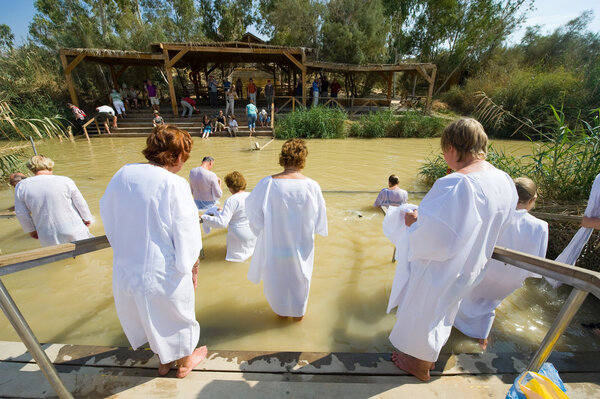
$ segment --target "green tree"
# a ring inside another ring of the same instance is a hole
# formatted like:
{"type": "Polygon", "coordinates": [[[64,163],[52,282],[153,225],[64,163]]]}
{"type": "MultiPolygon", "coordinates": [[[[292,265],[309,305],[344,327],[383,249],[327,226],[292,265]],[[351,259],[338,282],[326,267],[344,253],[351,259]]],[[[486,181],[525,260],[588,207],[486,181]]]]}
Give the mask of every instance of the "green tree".
{"type": "Polygon", "coordinates": [[[13,46],[14,39],[14,35],[11,30],[9,26],[4,24],[0,24],[0,49],[11,50],[12,50],[13,46]]]}
{"type": "Polygon", "coordinates": [[[216,41],[230,41],[238,39],[245,33],[247,29],[256,19],[252,0],[241,0],[237,1],[229,0],[218,1],[212,0],[200,0],[200,7],[204,22],[202,25],[204,33],[208,39],[216,41]]]}
{"type": "Polygon", "coordinates": [[[317,48],[320,41],[320,27],[325,10],[325,6],[320,1],[310,0],[259,0],[259,15],[257,19],[258,28],[260,32],[272,38],[271,43],[279,45],[317,48]]]}

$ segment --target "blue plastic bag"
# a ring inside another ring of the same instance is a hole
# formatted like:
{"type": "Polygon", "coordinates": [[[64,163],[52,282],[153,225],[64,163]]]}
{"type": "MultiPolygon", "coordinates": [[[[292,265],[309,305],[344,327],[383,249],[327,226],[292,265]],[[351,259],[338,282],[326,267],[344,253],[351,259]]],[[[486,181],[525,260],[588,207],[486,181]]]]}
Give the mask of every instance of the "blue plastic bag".
{"type": "MultiPolygon", "coordinates": [[[[544,363],[540,369],[538,373],[539,374],[547,378],[555,384],[559,389],[566,393],[566,388],[563,383],[558,373],[553,364],[549,363],[544,363]]],[[[506,399],[527,399],[527,397],[520,387],[523,381],[521,380],[524,374],[529,372],[524,372],[518,376],[507,394],[506,399]]]]}

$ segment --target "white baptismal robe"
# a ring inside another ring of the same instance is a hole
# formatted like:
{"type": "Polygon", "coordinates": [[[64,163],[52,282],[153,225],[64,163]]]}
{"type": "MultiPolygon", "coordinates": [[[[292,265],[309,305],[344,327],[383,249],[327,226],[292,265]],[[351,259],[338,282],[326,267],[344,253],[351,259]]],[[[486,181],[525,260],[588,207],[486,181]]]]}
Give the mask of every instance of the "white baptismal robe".
{"type": "Polygon", "coordinates": [[[282,316],[299,317],[305,315],[313,269],[314,255],[314,234],[327,235],[326,207],[319,184],[311,179],[274,179],[269,176],[260,181],[246,200],[246,211],[251,228],[258,237],[248,274],[248,279],[257,284],[263,279],[266,299],[275,313],[282,316]]]}
{"type": "Polygon", "coordinates": [[[48,246],[71,242],[93,237],[82,220],[92,221],[92,216],[85,200],[75,184],[70,178],[64,176],[50,175],[37,175],[23,180],[17,184],[15,192],[15,213],[24,231],[28,233],[33,231],[37,231],[41,246],[48,246]]]}
{"type": "MultiPolygon", "coordinates": [[[[408,248],[407,242],[408,238],[408,228],[405,222],[405,216],[407,212],[411,212],[418,208],[415,204],[403,204],[402,205],[389,207],[383,221],[382,225],[384,234],[396,247],[395,259],[406,259],[408,248]]],[[[391,304],[397,304],[398,298],[409,276],[408,270],[406,261],[401,263],[403,267],[397,267],[389,299],[387,313],[389,313],[395,305],[391,304]]]]}
{"type": "Polygon", "coordinates": [[[147,342],[164,364],[191,354],[198,343],[200,329],[195,317],[195,301],[191,270],[199,255],[202,245],[197,209],[186,180],[160,167],[149,164],[131,164],[123,167],[113,176],[100,202],[100,210],[107,237],[113,249],[113,291],[117,313],[124,331],[131,345],[135,349],[147,342]]]}
{"type": "Polygon", "coordinates": [[[441,349],[448,339],[461,300],[479,280],[480,273],[491,256],[498,237],[512,216],[517,203],[517,195],[512,179],[504,172],[495,169],[467,174],[454,173],[438,180],[419,205],[418,220],[409,228],[407,257],[399,258],[397,267],[408,270],[408,277],[396,298],[387,307],[397,307],[397,321],[389,337],[391,342],[398,350],[420,359],[435,362],[441,349]]]}
{"type": "MultiPolygon", "coordinates": [[[[564,250],[556,259],[556,261],[574,265],[578,259],[585,244],[589,241],[594,229],[581,227],[577,232],[564,250]]],[[[600,217],[600,174],[598,174],[594,180],[584,215],[588,217],[600,217]]],[[[554,280],[548,281],[555,286],[560,285],[560,282],[555,282],[554,280]]]]}
{"type": "MultiPolygon", "coordinates": [[[[483,339],[487,338],[491,329],[495,316],[495,310],[505,298],[522,285],[524,280],[529,277],[540,277],[539,275],[494,259],[490,259],[483,272],[483,277],[480,283],[462,301],[453,325],[466,335],[474,338],[483,339]]],[[[516,211],[512,220],[500,237],[495,245],[545,258],[548,242],[548,223],[532,216],[525,209],[516,211]]]]}
{"type": "Polygon", "coordinates": [[[226,261],[237,262],[243,262],[252,256],[256,242],[256,237],[250,228],[245,209],[245,201],[249,194],[248,192],[238,192],[230,197],[226,200],[221,211],[217,210],[213,216],[209,215],[208,212],[202,215],[203,224],[207,225],[212,228],[227,228],[227,248],[226,261]]]}

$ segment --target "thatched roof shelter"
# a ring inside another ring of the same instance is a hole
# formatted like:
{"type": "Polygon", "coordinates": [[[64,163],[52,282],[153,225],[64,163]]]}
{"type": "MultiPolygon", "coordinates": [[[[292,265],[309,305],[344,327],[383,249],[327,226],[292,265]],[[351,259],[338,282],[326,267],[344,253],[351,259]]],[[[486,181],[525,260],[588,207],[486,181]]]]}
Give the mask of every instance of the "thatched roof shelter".
{"type": "MultiPolygon", "coordinates": [[[[114,87],[119,88],[118,79],[126,69],[132,66],[147,66],[164,68],[167,76],[173,112],[176,116],[178,112],[172,75],[172,68],[188,68],[194,71],[204,70],[207,75],[217,68],[225,65],[252,64],[274,65],[284,71],[289,77],[293,75],[295,83],[297,71],[301,76],[302,82],[306,82],[307,72],[333,71],[341,73],[367,72],[378,72],[388,83],[388,100],[391,96],[392,77],[394,73],[400,71],[411,71],[423,77],[429,84],[427,107],[430,105],[436,69],[435,64],[377,64],[361,65],[330,63],[318,61],[311,61],[307,58],[312,54],[312,49],[301,47],[289,47],[270,45],[263,42],[258,38],[248,33],[238,41],[222,42],[162,43],[152,43],[150,52],[127,51],[121,50],[78,48],[60,49],[60,55],[65,73],[68,87],[73,105],[78,103],[71,72],[82,60],[107,65],[110,70],[114,87]]],[[[302,104],[306,105],[306,94],[303,90],[302,104]]]]}

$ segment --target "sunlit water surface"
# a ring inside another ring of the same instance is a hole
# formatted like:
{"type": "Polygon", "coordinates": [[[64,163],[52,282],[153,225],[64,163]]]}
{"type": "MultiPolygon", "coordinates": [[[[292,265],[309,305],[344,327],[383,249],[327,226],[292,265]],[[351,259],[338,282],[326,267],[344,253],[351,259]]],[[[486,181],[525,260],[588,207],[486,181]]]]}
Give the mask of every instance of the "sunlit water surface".
{"type": "MultiPolygon", "coordinates": [[[[409,201],[418,205],[427,189],[416,179],[417,171],[426,159],[439,152],[439,139],[392,139],[348,140],[314,140],[308,142],[309,153],[305,174],[320,183],[327,204],[329,237],[317,236],[315,264],[306,318],[300,323],[276,318],[265,300],[261,286],[250,283],[246,277],[249,263],[225,263],[225,230],[214,231],[203,239],[206,256],[200,267],[199,285],[196,295],[196,314],[201,326],[201,342],[211,349],[236,350],[380,352],[392,349],[387,337],[396,319],[385,312],[396,265],[391,262],[393,247],[383,235],[381,225],[383,215],[372,204],[379,190],[387,185],[387,176],[395,172],[400,178],[400,186],[409,191],[409,201]]],[[[41,342],[128,346],[116,315],[111,290],[112,250],[105,250],[6,276],[2,279],[41,342]]],[[[139,138],[115,138],[61,143],[49,142],[38,144],[38,151],[56,160],[55,173],[71,177],[84,195],[96,220],[90,229],[94,235],[103,235],[103,226],[99,216],[99,201],[110,178],[125,163],[145,161],[140,153],[146,140],[139,138]]],[[[569,292],[568,286],[552,291],[546,284],[530,281],[502,303],[492,331],[489,350],[498,352],[533,351],[540,342],[569,292]]],[[[282,142],[277,140],[261,151],[249,151],[254,142],[265,143],[267,139],[239,139],[213,138],[206,141],[196,139],[192,155],[179,175],[187,178],[190,169],[200,165],[203,155],[215,156],[214,171],[221,177],[235,169],[247,178],[249,190],[264,176],[279,172],[278,155],[282,142]]],[[[589,299],[557,346],[559,350],[598,350],[598,338],[582,327],[581,323],[597,322],[598,303],[589,299]]],[[[0,219],[0,249],[6,254],[39,247],[38,243],[22,232],[17,219],[0,219]]],[[[480,348],[471,340],[455,330],[443,352],[477,352],[480,348]]],[[[18,340],[18,336],[1,313],[0,318],[0,340],[18,340]]],[[[530,145],[522,142],[495,142],[509,152],[525,154],[530,145]]],[[[13,205],[13,189],[0,190],[0,210],[13,205]]]]}

